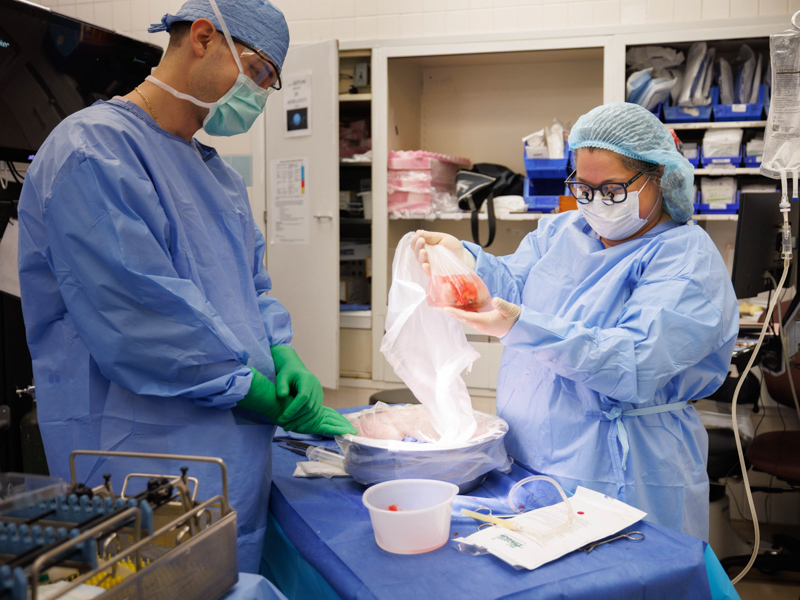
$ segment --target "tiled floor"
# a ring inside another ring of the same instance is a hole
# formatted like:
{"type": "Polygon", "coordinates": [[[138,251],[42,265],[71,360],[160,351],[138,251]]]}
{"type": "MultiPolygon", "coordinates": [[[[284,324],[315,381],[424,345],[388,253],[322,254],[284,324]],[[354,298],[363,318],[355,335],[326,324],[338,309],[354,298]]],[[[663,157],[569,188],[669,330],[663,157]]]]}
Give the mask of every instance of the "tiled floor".
{"type": "MultiPolygon", "coordinates": [[[[771,576],[762,573],[755,569],[751,569],[745,577],[735,587],[742,600],[800,600],[800,573],[783,572],[771,576]]],[[[767,524],[760,524],[762,540],[771,540],[773,532],[777,531],[800,538],[800,528],[793,526],[771,526],[767,524]]],[[[751,523],[740,521],[733,521],[734,526],[747,538],[751,539],[753,535],[753,527],[751,523]]],[[[734,578],[737,573],[730,573],[734,578]]]]}

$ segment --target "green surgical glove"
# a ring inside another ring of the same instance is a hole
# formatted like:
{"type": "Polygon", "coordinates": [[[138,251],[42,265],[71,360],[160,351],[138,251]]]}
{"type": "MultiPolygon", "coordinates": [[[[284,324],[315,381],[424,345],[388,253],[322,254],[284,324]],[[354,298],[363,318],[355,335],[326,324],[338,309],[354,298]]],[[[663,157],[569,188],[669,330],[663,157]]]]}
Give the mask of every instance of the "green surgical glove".
{"type": "Polygon", "coordinates": [[[303,406],[316,412],[323,407],[323,389],[319,380],[304,365],[293,348],[287,345],[276,345],[271,347],[271,353],[275,365],[277,394],[281,398],[293,398],[284,416],[289,419],[301,416],[300,411],[303,406]]]}
{"type": "Polygon", "coordinates": [[[305,405],[296,398],[278,396],[275,386],[269,379],[259,372],[251,368],[252,380],[250,389],[243,399],[236,404],[241,407],[263,415],[285,429],[302,433],[328,435],[340,435],[357,432],[345,417],[332,409],[321,406],[305,405]]]}

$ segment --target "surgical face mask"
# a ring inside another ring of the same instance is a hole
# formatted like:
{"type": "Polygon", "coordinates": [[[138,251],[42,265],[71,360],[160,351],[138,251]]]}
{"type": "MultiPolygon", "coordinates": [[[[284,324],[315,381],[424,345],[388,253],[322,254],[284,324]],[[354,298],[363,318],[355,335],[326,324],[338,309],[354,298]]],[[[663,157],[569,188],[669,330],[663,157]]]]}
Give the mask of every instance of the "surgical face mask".
{"type": "Polygon", "coordinates": [[[646,225],[647,222],[659,203],[657,201],[647,218],[639,218],[639,194],[649,182],[649,178],[640,190],[627,193],[627,198],[624,202],[607,205],[602,202],[600,196],[596,193],[594,200],[585,204],[578,204],[578,209],[591,227],[601,238],[614,241],[625,239],[633,235],[646,225]]]}
{"type": "Polygon", "coordinates": [[[223,18],[214,0],[209,0],[223,31],[224,35],[239,68],[239,73],[233,85],[219,100],[210,103],[201,101],[189,95],[180,92],[151,75],[145,79],[176,97],[192,102],[198,106],[209,109],[209,111],[203,122],[203,128],[208,134],[218,136],[231,136],[248,131],[258,116],[262,113],[269,95],[274,88],[262,89],[244,73],[240,58],[223,18]]]}

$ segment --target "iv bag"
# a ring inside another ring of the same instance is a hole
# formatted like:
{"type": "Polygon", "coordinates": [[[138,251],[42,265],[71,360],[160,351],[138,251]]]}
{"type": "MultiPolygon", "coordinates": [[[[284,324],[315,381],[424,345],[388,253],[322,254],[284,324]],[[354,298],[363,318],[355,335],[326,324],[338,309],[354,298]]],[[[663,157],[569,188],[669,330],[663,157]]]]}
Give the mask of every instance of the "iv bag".
{"type": "Polygon", "coordinates": [[[771,86],[771,101],[765,135],[765,145],[760,171],[762,175],[777,179],[781,176],[780,171],[800,171],[800,31],[796,24],[795,15],[792,19],[793,28],[770,36],[771,86]]]}

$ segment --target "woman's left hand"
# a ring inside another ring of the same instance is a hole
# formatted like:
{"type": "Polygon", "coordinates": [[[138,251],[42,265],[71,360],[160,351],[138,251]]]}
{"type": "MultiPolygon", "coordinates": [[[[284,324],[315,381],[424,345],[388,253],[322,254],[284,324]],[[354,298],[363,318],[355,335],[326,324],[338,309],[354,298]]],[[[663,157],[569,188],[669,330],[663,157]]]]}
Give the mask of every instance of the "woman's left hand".
{"type": "Polygon", "coordinates": [[[500,338],[507,334],[518,319],[521,311],[519,306],[496,297],[492,299],[493,310],[485,312],[472,312],[450,307],[440,309],[446,314],[471,327],[482,334],[500,338]]]}

